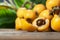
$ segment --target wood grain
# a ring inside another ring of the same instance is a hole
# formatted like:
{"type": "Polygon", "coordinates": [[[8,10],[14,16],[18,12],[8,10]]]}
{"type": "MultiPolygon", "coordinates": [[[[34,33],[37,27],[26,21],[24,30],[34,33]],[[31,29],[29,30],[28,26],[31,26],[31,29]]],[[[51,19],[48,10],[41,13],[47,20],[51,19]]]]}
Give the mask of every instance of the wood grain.
{"type": "Polygon", "coordinates": [[[17,31],[13,29],[0,29],[0,40],[49,40],[47,39],[52,40],[60,40],[60,32],[31,32],[21,31],[17,31]]]}

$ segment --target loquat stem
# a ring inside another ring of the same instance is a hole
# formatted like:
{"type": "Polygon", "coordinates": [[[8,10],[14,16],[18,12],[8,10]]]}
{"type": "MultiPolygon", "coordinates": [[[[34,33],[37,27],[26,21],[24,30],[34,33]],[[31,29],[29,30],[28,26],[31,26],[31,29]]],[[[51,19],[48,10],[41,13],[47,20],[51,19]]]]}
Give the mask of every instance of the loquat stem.
{"type": "Polygon", "coordinates": [[[32,2],[27,2],[29,1],[25,2],[22,6],[23,7],[25,7],[26,4],[30,4],[31,5],[29,9],[32,9],[34,5],[32,2]]]}

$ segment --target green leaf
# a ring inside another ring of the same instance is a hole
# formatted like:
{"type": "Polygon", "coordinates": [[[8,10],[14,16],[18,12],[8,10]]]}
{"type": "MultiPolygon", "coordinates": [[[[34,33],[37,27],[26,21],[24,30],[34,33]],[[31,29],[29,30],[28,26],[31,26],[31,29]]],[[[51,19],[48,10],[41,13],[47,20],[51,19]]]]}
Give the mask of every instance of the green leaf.
{"type": "Polygon", "coordinates": [[[24,2],[24,0],[14,0],[14,2],[17,8],[21,7],[24,2]]]}
{"type": "Polygon", "coordinates": [[[13,10],[8,8],[0,8],[0,28],[14,28],[15,24],[16,15],[16,11],[13,10]]]}
{"type": "Polygon", "coordinates": [[[29,0],[32,2],[36,4],[42,4],[46,5],[46,0],[29,0]]]}
{"type": "Polygon", "coordinates": [[[25,6],[28,10],[29,9],[31,5],[30,4],[26,4],[25,6]]]}

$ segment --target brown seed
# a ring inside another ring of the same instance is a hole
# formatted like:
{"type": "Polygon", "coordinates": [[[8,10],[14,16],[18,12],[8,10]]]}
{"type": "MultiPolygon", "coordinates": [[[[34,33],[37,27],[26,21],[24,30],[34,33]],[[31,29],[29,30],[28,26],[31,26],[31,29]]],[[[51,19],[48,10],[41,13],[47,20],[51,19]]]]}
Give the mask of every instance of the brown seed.
{"type": "Polygon", "coordinates": [[[36,21],[37,23],[36,22],[37,26],[41,26],[45,24],[45,20],[41,19],[39,19],[36,21]]]}

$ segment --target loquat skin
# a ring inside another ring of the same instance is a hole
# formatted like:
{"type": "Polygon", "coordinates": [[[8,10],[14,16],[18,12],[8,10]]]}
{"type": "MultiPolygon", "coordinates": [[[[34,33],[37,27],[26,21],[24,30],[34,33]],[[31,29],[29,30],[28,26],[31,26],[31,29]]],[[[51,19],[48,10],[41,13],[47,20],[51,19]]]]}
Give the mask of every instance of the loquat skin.
{"type": "Polygon", "coordinates": [[[45,6],[42,4],[38,4],[34,6],[33,11],[38,13],[39,15],[44,9],[45,11],[45,6]]]}
{"type": "Polygon", "coordinates": [[[24,19],[21,21],[22,25],[22,30],[32,32],[36,30],[36,27],[32,26],[33,25],[29,23],[24,19]]]}
{"type": "Polygon", "coordinates": [[[60,3],[60,0],[47,0],[46,2],[46,6],[48,10],[51,10],[55,7],[60,5],[59,1],[60,3]]]}
{"type": "Polygon", "coordinates": [[[39,14],[39,17],[44,17],[50,20],[53,16],[53,12],[51,15],[50,10],[45,10],[43,11],[39,14]]]}
{"type": "Polygon", "coordinates": [[[53,19],[51,21],[51,28],[56,31],[60,31],[60,16],[56,15],[54,15],[53,19]]]}
{"type": "Polygon", "coordinates": [[[26,10],[28,11],[24,14],[24,18],[27,19],[34,20],[36,17],[36,15],[34,11],[32,10],[26,10]]]}
{"type": "Polygon", "coordinates": [[[24,8],[19,8],[17,11],[17,16],[20,18],[24,18],[24,13],[28,12],[26,10],[28,9],[24,8]]]}
{"type": "Polygon", "coordinates": [[[16,30],[20,30],[22,27],[22,23],[20,22],[24,19],[16,18],[15,23],[15,28],[16,30]]]}
{"type": "Polygon", "coordinates": [[[35,19],[32,24],[33,26],[37,27],[37,30],[41,32],[42,31],[49,31],[49,19],[47,19],[43,17],[39,17],[35,19]],[[40,19],[45,20],[45,24],[42,25],[42,23],[39,27],[37,24],[37,20],[39,20],[40,19]]]}

